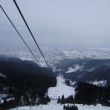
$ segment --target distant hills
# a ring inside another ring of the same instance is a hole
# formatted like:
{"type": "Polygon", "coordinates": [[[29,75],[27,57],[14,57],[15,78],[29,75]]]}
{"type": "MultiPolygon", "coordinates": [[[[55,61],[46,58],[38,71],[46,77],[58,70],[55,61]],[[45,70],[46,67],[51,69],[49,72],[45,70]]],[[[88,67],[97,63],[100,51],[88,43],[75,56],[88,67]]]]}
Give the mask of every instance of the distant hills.
{"type": "Polygon", "coordinates": [[[57,64],[56,65],[57,69],[56,67],[56,70],[63,74],[65,78],[70,79],[73,81],[85,81],[87,82],[92,81],[96,81],[107,80],[108,84],[110,84],[110,60],[108,59],[109,60],[105,59],[65,59],[63,60],[57,64]]]}

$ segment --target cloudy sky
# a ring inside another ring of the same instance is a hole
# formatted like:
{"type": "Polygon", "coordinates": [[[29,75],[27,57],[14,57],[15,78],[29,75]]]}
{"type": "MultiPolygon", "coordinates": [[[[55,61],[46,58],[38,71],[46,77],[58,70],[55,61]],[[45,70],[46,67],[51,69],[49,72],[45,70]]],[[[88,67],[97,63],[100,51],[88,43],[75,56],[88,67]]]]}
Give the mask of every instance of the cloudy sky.
{"type": "MultiPolygon", "coordinates": [[[[106,48],[110,48],[110,0],[16,0],[22,11],[31,29],[37,40],[41,46],[50,45],[50,46],[73,47],[82,47],[99,48],[103,47],[106,48]]],[[[0,11],[0,47],[3,48],[10,47],[8,46],[17,47],[24,46],[21,40],[6,18],[1,10],[0,11]]],[[[15,6],[13,2],[13,0],[1,0],[0,3],[4,8],[7,13],[13,21],[23,36],[26,41],[32,46],[33,42],[15,6]]]]}

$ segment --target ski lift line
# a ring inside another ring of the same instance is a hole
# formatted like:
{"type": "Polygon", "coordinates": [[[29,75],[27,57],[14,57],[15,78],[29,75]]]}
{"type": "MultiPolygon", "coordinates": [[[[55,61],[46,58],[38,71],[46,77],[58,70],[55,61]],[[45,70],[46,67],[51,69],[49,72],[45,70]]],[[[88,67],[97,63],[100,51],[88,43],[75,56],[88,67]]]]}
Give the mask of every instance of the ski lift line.
{"type": "Polygon", "coordinates": [[[22,36],[12,21],[9,17],[6,12],[0,4],[0,7],[3,12],[13,27],[19,36],[26,46],[30,52],[37,62],[38,63],[39,62],[34,54],[26,42],[23,38],[22,36]]]}
{"type": "Polygon", "coordinates": [[[21,11],[16,1],[17,0],[13,0],[13,1],[15,5],[18,10],[18,11],[22,18],[26,26],[32,37],[32,38],[34,41],[38,49],[44,60],[48,68],[50,68],[50,67],[41,49],[40,48],[40,47],[37,42],[28,24],[25,18],[24,17],[24,16],[21,11]]]}

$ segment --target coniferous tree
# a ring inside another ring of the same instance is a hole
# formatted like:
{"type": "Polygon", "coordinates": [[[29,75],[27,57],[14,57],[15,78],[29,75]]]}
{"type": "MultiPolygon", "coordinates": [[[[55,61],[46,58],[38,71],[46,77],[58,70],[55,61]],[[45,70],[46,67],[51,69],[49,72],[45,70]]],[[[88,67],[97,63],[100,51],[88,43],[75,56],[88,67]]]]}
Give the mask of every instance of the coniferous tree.
{"type": "Polygon", "coordinates": [[[65,95],[62,95],[61,100],[61,104],[64,104],[65,101],[64,96],[65,95]]]}
{"type": "Polygon", "coordinates": [[[61,103],[61,100],[59,95],[57,102],[57,103],[61,103]]]}

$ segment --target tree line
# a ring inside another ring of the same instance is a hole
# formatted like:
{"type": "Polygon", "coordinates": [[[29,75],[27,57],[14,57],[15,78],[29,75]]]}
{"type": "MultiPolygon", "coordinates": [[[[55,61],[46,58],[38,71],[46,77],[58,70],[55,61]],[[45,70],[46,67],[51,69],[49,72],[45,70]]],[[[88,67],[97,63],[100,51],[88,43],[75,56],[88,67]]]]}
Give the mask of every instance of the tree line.
{"type": "Polygon", "coordinates": [[[76,104],[91,105],[95,105],[99,103],[100,104],[104,106],[110,106],[110,88],[108,87],[101,87],[91,84],[90,84],[83,82],[78,82],[76,86],[75,93],[76,93],[74,97],[72,95],[67,98],[64,97],[64,94],[63,96],[58,98],[57,103],[62,104],[66,104],[70,103],[68,104],[74,104],[72,105],[76,104]]]}
{"type": "Polygon", "coordinates": [[[90,104],[97,105],[95,104],[99,103],[106,106],[110,106],[110,88],[108,87],[99,87],[95,85],[82,82],[79,82],[77,85],[76,89],[75,102],[76,103],[81,104],[85,104],[92,105],[90,104]]]}

